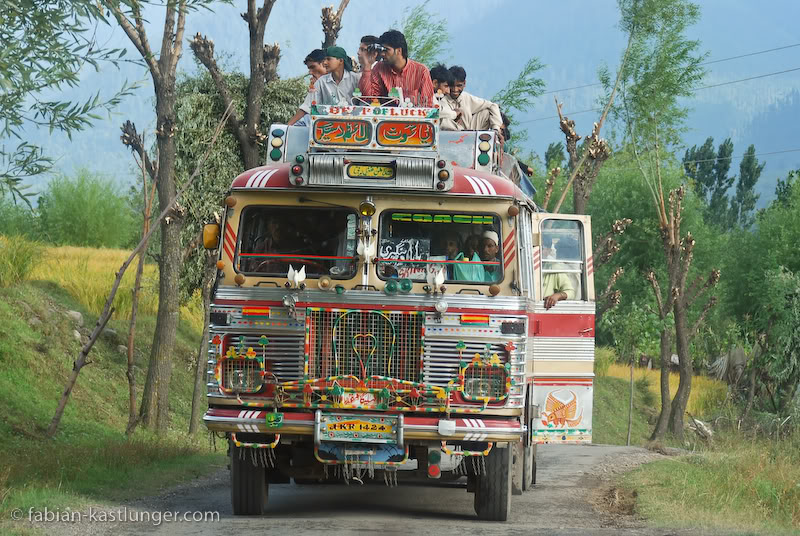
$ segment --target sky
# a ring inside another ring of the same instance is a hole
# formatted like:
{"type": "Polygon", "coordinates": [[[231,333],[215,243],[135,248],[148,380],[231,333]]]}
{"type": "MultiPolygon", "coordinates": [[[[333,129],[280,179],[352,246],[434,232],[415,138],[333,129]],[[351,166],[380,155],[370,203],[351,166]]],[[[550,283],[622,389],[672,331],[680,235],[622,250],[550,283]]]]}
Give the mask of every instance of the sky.
{"type": "MultiPolygon", "coordinates": [[[[562,0],[556,3],[533,0],[431,0],[426,7],[434,16],[445,19],[450,35],[443,62],[462,65],[467,70],[467,89],[475,95],[491,98],[519,73],[529,58],[537,57],[545,66],[537,75],[545,81],[545,94],[537,98],[529,110],[515,114],[516,128],[528,128],[529,140],[525,147],[543,155],[548,143],[564,140],[557,123],[554,96],[562,102],[564,113],[576,121],[578,133],[587,135],[600,112],[574,113],[597,108],[602,93],[596,71],[605,64],[614,73],[624,49],[625,37],[618,28],[618,8],[615,0],[562,0]]],[[[698,0],[703,18],[689,31],[689,38],[698,39],[710,62],[703,86],[723,85],[698,91],[685,104],[693,109],[687,122],[686,145],[700,144],[710,135],[718,143],[730,136],[735,144],[734,155],[741,155],[749,143],[755,143],[758,152],[767,163],[764,176],[800,167],[800,142],[791,137],[798,117],[781,113],[792,98],[799,100],[792,110],[800,110],[800,45],[797,22],[800,18],[800,0],[773,0],[767,4],[748,0],[698,0]],[[745,81],[740,80],[791,69],[799,70],[745,81]],[[783,47],[789,48],[733,59],[727,59],[783,47]]],[[[125,182],[132,173],[132,160],[118,141],[120,124],[129,117],[141,128],[152,128],[153,87],[142,68],[126,67],[121,73],[108,66],[98,73],[85,71],[77,96],[96,90],[108,94],[124,79],[144,81],[138,98],[128,99],[110,120],[101,121],[92,129],[74,136],[71,143],[56,134],[40,142],[54,149],[61,168],[68,172],[82,165],[125,182]],[[97,158],[97,146],[114,154],[97,158]]],[[[319,47],[323,37],[320,21],[321,7],[335,0],[277,0],[266,29],[266,42],[281,44],[280,77],[304,74],[303,58],[311,49],[319,47]]],[[[214,40],[216,53],[228,55],[230,64],[247,72],[248,34],[240,13],[246,10],[245,0],[234,0],[232,7],[215,3],[213,11],[197,11],[187,17],[186,39],[199,32],[214,40]]],[[[338,41],[353,57],[362,34],[379,34],[395,25],[417,1],[350,0],[338,41]]],[[[100,43],[130,48],[129,55],[136,53],[119,27],[99,28],[100,43]]],[[[151,43],[158,43],[165,10],[154,5],[146,11],[152,32],[151,43]]],[[[178,70],[193,72],[197,67],[187,44],[178,70]]]]}

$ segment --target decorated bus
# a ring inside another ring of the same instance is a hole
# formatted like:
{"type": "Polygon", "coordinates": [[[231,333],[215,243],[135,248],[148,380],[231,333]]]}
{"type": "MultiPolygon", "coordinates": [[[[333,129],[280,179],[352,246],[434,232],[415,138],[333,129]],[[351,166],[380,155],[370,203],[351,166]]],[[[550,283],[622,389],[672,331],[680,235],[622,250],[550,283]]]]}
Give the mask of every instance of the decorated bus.
{"type": "Polygon", "coordinates": [[[332,481],[361,484],[367,479],[422,484],[445,480],[460,481],[474,497],[475,512],[481,519],[506,520],[513,495],[529,489],[535,484],[537,443],[591,443],[594,342],[594,296],[589,217],[543,213],[532,199],[530,185],[516,185],[501,172],[501,146],[493,131],[442,131],[437,110],[374,103],[370,105],[313,106],[308,127],[277,125],[270,126],[268,163],[236,177],[225,200],[222,222],[205,226],[204,245],[219,252],[211,309],[206,426],[229,440],[233,513],[265,514],[269,484],[290,482],[306,485],[332,481]],[[549,278],[569,279],[572,290],[547,309],[544,290],[553,286],[549,278]]]}

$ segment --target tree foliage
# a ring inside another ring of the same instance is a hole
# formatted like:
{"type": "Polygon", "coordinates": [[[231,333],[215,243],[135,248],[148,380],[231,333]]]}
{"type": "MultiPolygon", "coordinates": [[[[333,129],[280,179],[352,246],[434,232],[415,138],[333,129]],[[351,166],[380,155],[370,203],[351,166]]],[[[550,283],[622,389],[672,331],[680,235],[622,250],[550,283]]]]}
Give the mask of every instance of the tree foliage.
{"type": "Polygon", "coordinates": [[[737,227],[748,228],[754,223],[754,210],[759,197],[755,192],[755,186],[765,166],[765,162],[759,163],[755,155],[755,147],[751,144],[747,149],[740,165],[740,172],[734,195],[730,202],[729,228],[737,227]]]}
{"type": "MultiPolygon", "coordinates": [[[[505,87],[492,97],[492,101],[498,104],[501,109],[513,123],[514,112],[528,112],[533,104],[533,100],[544,92],[545,82],[541,79],[534,75],[545,66],[534,56],[528,60],[516,78],[509,81],[505,87]]],[[[526,129],[515,129],[513,137],[505,150],[512,152],[528,139],[528,133],[526,129]]]]}
{"type": "Polygon", "coordinates": [[[447,49],[446,44],[451,40],[447,27],[446,19],[442,17],[437,17],[428,10],[428,0],[426,1],[411,8],[406,8],[403,13],[403,17],[400,22],[394,22],[393,27],[400,28],[406,39],[408,46],[408,57],[429,67],[441,61],[441,57],[447,49]]]}
{"type": "Polygon", "coordinates": [[[108,178],[91,172],[82,168],[72,177],[60,175],[53,178],[38,199],[39,226],[42,235],[48,242],[59,245],[118,248],[129,244],[135,233],[136,219],[126,198],[108,178]]]}
{"type": "Polygon", "coordinates": [[[89,67],[99,70],[102,63],[118,64],[126,53],[125,49],[104,49],[96,42],[95,25],[106,22],[103,11],[95,0],[4,0],[0,6],[0,109],[3,120],[0,130],[0,191],[10,194],[13,200],[22,199],[28,203],[25,180],[50,170],[53,161],[40,147],[23,140],[23,133],[26,129],[39,128],[62,131],[68,135],[87,128],[101,110],[109,111],[117,106],[122,98],[130,94],[133,87],[125,83],[119,91],[109,98],[101,98],[99,91],[84,101],[74,101],[61,98],[59,93],[67,88],[79,86],[81,70],[89,67]]]}
{"type": "MultiPolygon", "coordinates": [[[[207,141],[225,109],[215,85],[208,72],[204,71],[199,74],[183,75],[178,83],[176,111],[178,122],[183,126],[177,134],[177,160],[176,169],[178,177],[188,177],[200,156],[206,151],[207,141]]],[[[246,170],[239,142],[234,134],[227,130],[220,135],[215,149],[210,155],[203,173],[196,178],[191,188],[184,194],[185,216],[182,243],[189,243],[200,233],[203,224],[215,220],[215,213],[221,214],[222,209],[221,200],[235,177],[246,170]]],[[[287,122],[302,101],[307,89],[305,80],[301,77],[283,80],[274,80],[266,85],[262,100],[260,125],[287,122]]],[[[183,299],[187,298],[203,284],[204,256],[200,254],[203,250],[195,248],[187,254],[182,268],[181,285],[183,299]]],[[[239,113],[243,113],[248,89],[248,78],[239,72],[225,75],[226,84],[239,113]]],[[[268,150],[263,144],[260,148],[260,161],[266,161],[268,150]]]]}

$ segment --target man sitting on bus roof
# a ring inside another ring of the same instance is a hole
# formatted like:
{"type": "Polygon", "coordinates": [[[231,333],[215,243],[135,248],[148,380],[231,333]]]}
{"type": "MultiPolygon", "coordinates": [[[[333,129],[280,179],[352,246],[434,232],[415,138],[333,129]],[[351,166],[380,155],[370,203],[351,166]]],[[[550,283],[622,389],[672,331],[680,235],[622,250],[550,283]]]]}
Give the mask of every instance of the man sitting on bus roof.
{"type": "Polygon", "coordinates": [[[503,125],[499,106],[492,102],[472,95],[464,90],[466,83],[466,72],[462,66],[452,66],[449,70],[453,74],[454,83],[450,90],[450,103],[458,114],[456,122],[462,130],[495,130],[502,141],[502,129],[503,125]]]}
{"type": "Polygon", "coordinates": [[[378,60],[378,53],[379,51],[376,45],[378,45],[378,38],[372,35],[364,35],[361,39],[357,55],[360,66],[360,70],[362,73],[373,68],[376,64],[378,60]]]}
{"type": "Polygon", "coordinates": [[[434,97],[435,103],[439,108],[440,126],[442,130],[460,130],[455,121],[456,117],[456,113],[450,102],[446,97],[450,95],[450,89],[453,84],[453,77],[449,70],[442,64],[438,64],[429,70],[435,93],[434,97]]]}
{"type": "Polygon", "coordinates": [[[328,72],[324,64],[325,55],[325,51],[321,49],[316,49],[307,55],[304,61],[311,79],[307,94],[301,106],[292,118],[288,121],[288,125],[298,124],[298,126],[307,126],[303,119],[306,114],[305,109],[310,109],[311,103],[314,98],[315,88],[315,83],[319,78],[328,72]]]}
{"type": "Polygon", "coordinates": [[[409,99],[414,106],[434,106],[434,94],[432,82],[427,67],[413,60],[408,58],[408,48],[405,36],[398,30],[389,30],[379,37],[378,42],[384,49],[383,56],[384,60],[363,71],[359,87],[363,96],[388,96],[391,89],[397,87],[402,89],[403,99],[409,99]]]}
{"type": "MultiPolygon", "coordinates": [[[[352,60],[347,54],[343,48],[336,46],[326,48],[324,64],[328,72],[317,80],[312,102],[318,105],[350,105],[354,91],[358,86],[361,74],[353,72],[352,60]]],[[[299,109],[305,114],[311,113],[311,107],[304,102],[299,109]]]]}

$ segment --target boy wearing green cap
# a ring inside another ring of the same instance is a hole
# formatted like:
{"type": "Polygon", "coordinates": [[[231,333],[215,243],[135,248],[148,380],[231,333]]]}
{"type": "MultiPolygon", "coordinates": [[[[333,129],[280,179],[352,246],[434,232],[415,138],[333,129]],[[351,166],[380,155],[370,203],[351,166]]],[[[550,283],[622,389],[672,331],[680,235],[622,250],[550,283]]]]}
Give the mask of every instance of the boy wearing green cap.
{"type": "MultiPolygon", "coordinates": [[[[328,72],[316,81],[312,101],[319,105],[350,105],[354,91],[358,86],[361,74],[353,72],[352,60],[342,47],[333,46],[326,49],[324,64],[328,72]]],[[[304,102],[299,108],[305,115],[310,113],[310,106],[304,102]]]]}

